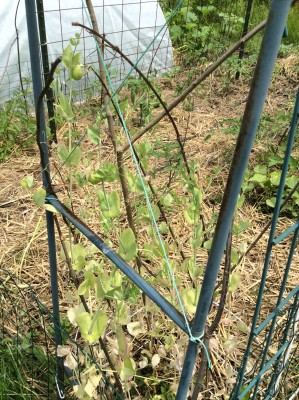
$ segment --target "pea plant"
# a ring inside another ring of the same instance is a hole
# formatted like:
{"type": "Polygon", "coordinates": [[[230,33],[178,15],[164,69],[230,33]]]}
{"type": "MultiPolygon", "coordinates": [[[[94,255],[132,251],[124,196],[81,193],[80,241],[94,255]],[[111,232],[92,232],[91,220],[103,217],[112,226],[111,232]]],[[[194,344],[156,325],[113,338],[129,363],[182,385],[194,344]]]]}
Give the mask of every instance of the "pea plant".
{"type": "MultiPolygon", "coordinates": [[[[134,117],[146,98],[147,110],[140,112],[138,127],[148,123],[153,109],[159,104],[166,108],[159,92],[148,79],[135,69],[140,77],[129,80],[121,92],[115,93],[108,85],[103,60],[99,64],[99,70],[92,69],[82,64],[82,54],[76,50],[81,35],[76,35],[62,53],[62,64],[52,84],[55,95],[56,120],[59,127],[58,144],[51,149],[52,162],[56,170],[52,175],[52,188],[58,191],[66,206],[75,212],[87,224],[92,224],[107,244],[115,250],[122,259],[138,270],[139,274],[160,291],[169,302],[179,309],[178,292],[187,318],[193,318],[199,296],[204,266],[210,249],[217,212],[207,218],[203,211],[205,192],[200,182],[198,164],[187,159],[180,133],[171,115],[166,112],[175,132],[171,140],[166,141],[153,130],[151,137],[142,136],[128,147],[126,143],[136,128],[134,117]],[[103,105],[87,123],[81,124],[82,110],[74,104],[74,82],[82,79],[86,73],[97,77],[101,84],[103,105]],[[61,91],[60,75],[67,76],[68,95],[61,91]]],[[[68,298],[68,319],[85,347],[124,396],[138,398],[173,399],[176,390],[188,338],[181,335],[174,323],[166,319],[155,304],[148,300],[136,286],[90,244],[67,222],[65,230],[56,214],[55,220],[61,244],[60,260],[67,264],[75,290],[68,298]]],[[[237,266],[240,255],[244,253],[244,246],[238,242],[238,237],[247,226],[237,213],[231,233],[236,239],[236,247],[228,240],[221,293],[215,292],[215,299],[219,300],[219,310],[206,333],[205,341],[207,349],[223,312],[227,292],[234,293],[240,284],[237,270],[230,277],[230,265],[237,266]]],[[[95,399],[102,383],[97,369],[89,365],[75,387],[77,399],[95,399]]],[[[46,193],[44,189],[39,188],[33,194],[35,202],[44,207],[46,193]]],[[[31,178],[26,176],[21,185],[29,190],[34,186],[31,178]]],[[[59,354],[68,358],[71,351],[59,349],[59,354]]],[[[68,362],[68,367],[76,372],[77,364],[68,362]]],[[[201,386],[203,377],[199,375],[195,384],[201,386]]],[[[53,206],[45,205],[48,210],[55,211],[53,206]]],[[[239,206],[245,200],[241,196],[239,206]]],[[[106,39],[105,45],[112,46],[106,39]]]]}

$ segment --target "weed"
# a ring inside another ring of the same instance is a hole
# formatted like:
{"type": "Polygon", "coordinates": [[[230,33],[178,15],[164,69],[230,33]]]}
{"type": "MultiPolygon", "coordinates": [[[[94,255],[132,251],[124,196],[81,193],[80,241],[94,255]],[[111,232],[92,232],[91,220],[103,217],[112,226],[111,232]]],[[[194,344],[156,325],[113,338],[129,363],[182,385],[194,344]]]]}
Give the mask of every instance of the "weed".
{"type": "Polygon", "coordinates": [[[25,99],[29,92],[29,82],[26,80],[25,91],[17,90],[15,91],[10,99],[4,103],[0,105],[0,162],[6,160],[11,154],[16,153],[27,147],[28,145],[33,143],[35,139],[34,135],[35,129],[35,122],[33,117],[28,110],[28,105],[25,99]]]}

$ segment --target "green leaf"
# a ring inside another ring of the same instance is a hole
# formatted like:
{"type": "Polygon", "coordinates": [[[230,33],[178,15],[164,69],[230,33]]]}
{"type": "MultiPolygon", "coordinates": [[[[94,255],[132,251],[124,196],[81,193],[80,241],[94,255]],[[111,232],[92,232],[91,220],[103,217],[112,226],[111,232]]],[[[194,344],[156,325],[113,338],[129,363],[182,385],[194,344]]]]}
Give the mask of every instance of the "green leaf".
{"type": "Polygon", "coordinates": [[[65,118],[70,122],[74,119],[74,115],[71,104],[69,102],[66,97],[63,93],[61,93],[58,100],[58,106],[64,118],[65,118]]]}
{"type": "Polygon", "coordinates": [[[274,170],[271,174],[270,172],[270,181],[273,186],[278,186],[280,182],[281,175],[281,171],[277,171],[279,170],[275,171],[274,170]]]}
{"type": "Polygon", "coordinates": [[[73,51],[71,46],[69,44],[64,50],[62,54],[62,63],[65,68],[69,68],[71,67],[73,51]]]}
{"type": "MultiPolygon", "coordinates": [[[[167,234],[168,232],[168,227],[166,223],[164,222],[166,221],[162,221],[159,225],[159,230],[161,234],[167,234]]],[[[151,238],[153,236],[152,234],[151,238]]]]}
{"type": "Polygon", "coordinates": [[[197,8],[203,15],[207,15],[215,10],[215,7],[213,6],[198,6],[197,8]]]}
{"type": "Polygon", "coordinates": [[[72,58],[71,62],[72,66],[76,66],[81,65],[81,63],[82,53],[80,52],[75,53],[72,57],[72,58]]]}
{"type": "Polygon", "coordinates": [[[28,189],[32,187],[34,183],[34,177],[32,176],[28,176],[24,178],[21,181],[21,186],[26,189],[28,189]]]}
{"type": "Polygon", "coordinates": [[[112,191],[109,195],[100,190],[99,189],[97,193],[98,201],[99,203],[104,217],[108,218],[112,218],[117,217],[120,213],[120,198],[118,192],[114,191],[112,191]]]}
{"type": "Polygon", "coordinates": [[[85,249],[82,244],[79,243],[75,245],[74,244],[72,253],[70,251],[69,256],[71,256],[72,255],[73,259],[73,263],[72,265],[73,269],[77,271],[81,271],[82,269],[86,264],[86,257],[87,253],[85,249]]]}
{"type": "Polygon", "coordinates": [[[116,310],[117,322],[121,325],[127,325],[130,317],[130,309],[124,302],[120,301],[117,302],[116,310]]]}
{"type": "Polygon", "coordinates": [[[93,289],[95,284],[95,277],[92,271],[87,270],[85,273],[85,280],[79,285],[78,290],[78,295],[85,295],[88,290],[89,289],[93,289]]]}
{"type": "Polygon", "coordinates": [[[249,221],[245,220],[241,220],[239,221],[233,225],[233,234],[235,235],[239,235],[247,229],[250,225],[249,221]]]}
{"type": "Polygon", "coordinates": [[[270,167],[283,164],[283,159],[279,156],[275,156],[275,155],[271,157],[269,157],[269,159],[268,166],[270,167]]]}
{"type": "Polygon", "coordinates": [[[147,141],[143,143],[142,143],[137,146],[137,150],[140,158],[144,158],[146,156],[151,152],[152,148],[151,142],[147,141]]]}
{"type": "Polygon", "coordinates": [[[242,333],[247,334],[248,332],[248,327],[241,321],[237,321],[237,327],[242,333]]]}
{"type": "Polygon", "coordinates": [[[58,212],[55,207],[49,204],[45,204],[44,207],[46,211],[49,211],[53,213],[58,213],[58,212]]]}
{"type": "Polygon", "coordinates": [[[266,200],[266,203],[269,207],[274,208],[276,203],[276,197],[271,197],[271,198],[266,200]]]}
{"type": "Polygon", "coordinates": [[[79,163],[82,156],[82,152],[80,148],[78,146],[72,149],[70,153],[69,153],[67,148],[64,144],[57,146],[57,153],[60,159],[64,164],[64,165],[69,167],[72,166],[77,166],[79,163]]]}
{"type": "Polygon", "coordinates": [[[79,296],[83,295],[84,296],[90,287],[88,280],[84,280],[79,286],[77,292],[79,296]]]}
{"type": "Polygon", "coordinates": [[[229,286],[228,290],[231,292],[235,292],[239,286],[240,282],[240,275],[238,273],[234,272],[233,272],[230,278],[229,285],[229,286]]]}
{"type": "Polygon", "coordinates": [[[196,210],[194,206],[195,205],[192,205],[190,206],[184,210],[183,214],[185,219],[188,224],[192,225],[196,223],[198,219],[199,215],[196,210]]]}
{"type": "Polygon", "coordinates": [[[267,173],[267,167],[263,165],[257,165],[254,169],[254,171],[257,175],[258,174],[266,175],[267,173]]]}
{"type": "Polygon", "coordinates": [[[167,207],[170,207],[173,201],[173,198],[171,194],[169,193],[167,194],[163,197],[162,203],[167,207]]]}
{"type": "Polygon", "coordinates": [[[204,247],[206,250],[210,250],[212,245],[212,239],[208,240],[204,242],[204,247]]]}
{"type": "Polygon", "coordinates": [[[128,351],[127,341],[126,336],[122,330],[120,329],[119,328],[116,332],[117,341],[118,343],[118,347],[119,353],[121,357],[125,357],[128,351]]]}
{"type": "MultiPolygon", "coordinates": [[[[250,398],[250,389],[245,395],[241,396],[242,400],[249,400],[250,398]]],[[[241,391],[240,394],[246,390],[247,386],[248,385],[244,385],[241,387],[241,391]]]]}
{"type": "Polygon", "coordinates": [[[104,333],[107,325],[108,319],[107,314],[102,311],[97,311],[93,319],[91,324],[91,328],[89,342],[92,343],[98,340],[104,333]]]}
{"type": "Polygon", "coordinates": [[[119,175],[117,166],[111,163],[107,162],[105,162],[96,172],[95,174],[100,177],[101,182],[102,181],[113,182],[118,180],[119,179],[119,175]]]}
{"type": "Polygon", "coordinates": [[[170,27],[170,33],[172,38],[175,39],[180,38],[183,33],[183,30],[179,27],[181,26],[175,25],[170,27]]]}
{"type": "Polygon", "coordinates": [[[43,207],[45,203],[46,192],[45,189],[41,188],[35,190],[32,197],[34,202],[39,206],[43,207]]]}
{"type": "Polygon", "coordinates": [[[98,145],[100,140],[100,130],[91,125],[89,125],[88,128],[87,133],[90,139],[94,144],[98,145]]]}
{"type": "Polygon", "coordinates": [[[82,312],[76,317],[76,321],[79,327],[82,337],[86,340],[91,344],[98,340],[104,333],[107,325],[108,319],[104,312],[98,310],[92,319],[90,314],[87,312],[82,312]]]}
{"type": "Polygon", "coordinates": [[[258,174],[254,174],[249,180],[249,181],[256,182],[260,184],[263,184],[267,182],[268,181],[268,177],[266,175],[258,174]]]}
{"type": "Polygon", "coordinates": [[[235,265],[237,264],[239,258],[238,253],[236,249],[232,248],[231,251],[231,263],[235,265]]]}
{"type": "Polygon", "coordinates": [[[124,380],[130,378],[135,375],[136,367],[134,360],[129,357],[125,357],[127,358],[124,358],[123,367],[120,372],[120,378],[124,380]]]}
{"type": "Polygon", "coordinates": [[[131,228],[126,228],[122,233],[120,237],[120,243],[119,250],[120,256],[126,260],[126,261],[130,261],[135,258],[135,257],[137,253],[137,246],[135,237],[133,232],[131,228]]]}
{"type": "Polygon", "coordinates": [[[200,291],[200,287],[196,287],[198,288],[192,288],[184,289],[181,296],[185,307],[188,313],[193,314],[195,313],[199,297],[200,291]]]}
{"type": "Polygon", "coordinates": [[[76,45],[77,47],[78,42],[75,38],[71,38],[70,40],[70,44],[75,47],[76,45]]]}
{"type": "Polygon", "coordinates": [[[298,183],[298,179],[295,175],[291,175],[293,176],[288,177],[285,182],[287,187],[291,189],[298,183]]]}

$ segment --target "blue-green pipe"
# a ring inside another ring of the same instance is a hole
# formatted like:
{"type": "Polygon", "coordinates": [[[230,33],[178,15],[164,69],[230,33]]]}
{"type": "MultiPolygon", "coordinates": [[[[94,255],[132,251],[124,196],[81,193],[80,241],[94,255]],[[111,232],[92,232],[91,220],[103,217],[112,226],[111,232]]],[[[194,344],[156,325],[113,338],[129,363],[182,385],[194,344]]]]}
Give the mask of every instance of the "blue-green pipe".
{"type": "MultiPolygon", "coordinates": [[[[39,39],[37,26],[35,1],[31,0],[25,0],[26,13],[28,36],[30,55],[33,88],[35,107],[37,106],[38,99],[42,89],[42,74],[40,66],[40,56],[39,39]]],[[[46,218],[48,237],[49,260],[50,264],[51,282],[52,298],[54,321],[54,327],[55,343],[56,347],[62,344],[60,328],[59,303],[57,273],[56,250],[54,226],[53,213],[46,211],[46,218]]],[[[46,132],[46,125],[44,113],[44,106],[42,104],[38,114],[40,117],[40,130],[41,134],[40,141],[47,166],[48,166],[49,162],[46,132]]],[[[63,372],[62,359],[57,357],[57,378],[60,390],[63,390],[63,372]]],[[[46,188],[47,182],[44,172],[42,172],[43,183],[46,188]]]]}
{"type": "Polygon", "coordinates": [[[256,336],[265,329],[268,324],[273,318],[279,314],[279,313],[293,297],[295,297],[299,291],[299,284],[297,287],[292,290],[284,300],[280,302],[280,303],[267,317],[254,331],[254,333],[256,336]]]}
{"type": "Polygon", "coordinates": [[[55,195],[51,194],[47,195],[47,202],[54,206],[56,210],[64,216],[82,233],[116,266],[148,296],[154,303],[158,305],[167,316],[186,333],[189,334],[183,317],[174,306],[169,303],[164,297],[159,294],[159,292],[148,283],[131,267],[125,262],[109,247],[105,244],[97,234],[93,232],[90,228],[59,201],[55,195]]]}
{"type": "MultiPolygon", "coordinates": [[[[259,56],[245,110],[226,187],[212,244],[193,325],[192,326],[192,336],[197,337],[203,334],[222,258],[229,230],[231,226],[235,208],[255,136],[258,126],[278,51],[289,9],[291,4],[291,0],[273,0],[271,4],[269,17],[265,31],[259,56]]],[[[198,353],[198,343],[189,341],[176,399],[181,400],[186,400],[192,374],[198,353]]]]}
{"type": "Polygon", "coordinates": [[[284,351],[288,346],[290,342],[285,342],[270,360],[266,363],[262,369],[255,378],[252,379],[252,380],[246,387],[236,398],[239,400],[243,399],[250,390],[255,386],[257,381],[262,377],[264,373],[268,371],[268,370],[275,361],[284,351]]]}
{"type": "MultiPolygon", "coordinates": [[[[243,27],[242,36],[243,37],[247,34],[248,30],[249,22],[250,19],[253,2],[253,0],[248,0],[246,10],[244,23],[243,27]]],[[[239,53],[239,58],[240,62],[242,60],[244,55],[245,43],[243,42],[240,48],[239,53]]],[[[237,79],[239,79],[240,75],[240,71],[238,70],[235,77],[237,79]]]]}

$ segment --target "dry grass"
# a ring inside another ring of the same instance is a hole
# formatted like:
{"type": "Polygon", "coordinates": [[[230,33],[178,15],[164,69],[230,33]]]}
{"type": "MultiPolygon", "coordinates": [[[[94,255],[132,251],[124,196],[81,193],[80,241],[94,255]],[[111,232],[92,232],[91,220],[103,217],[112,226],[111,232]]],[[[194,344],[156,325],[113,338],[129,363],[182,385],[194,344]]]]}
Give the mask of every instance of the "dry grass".
{"type": "MultiPolygon", "coordinates": [[[[209,78],[204,87],[192,95],[193,111],[185,111],[183,106],[179,106],[172,114],[185,142],[186,153],[189,159],[198,161],[199,169],[197,174],[198,182],[204,193],[203,217],[207,225],[212,215],[218,210],[227,177],[229,165],[237,135],[235,131],[230,131],[231,121],[241,117],[249,90],[246,80],[232,83],[224,89],[220,82],[219,75],[209,78]]],[[[33,287],[41,301],[51,308],[50,285],[46,229],[43,210],[34,205],[29,194],[21,188],[20,181],[24,176],[34,175],[36,182],[40,181],[39,159],[36,147],[32,147],[18,157],[1,164],[0,215],[1,226],[0,247],[0,265],[23,279],[33,287]]],[[[212,354],[213,374],[218,377],[218,387],[213,391],[218,394],[215,398],[221,398],[220,392],[224,393],[229,390],[235,379],[234,370],[239,361],[247,340],[246,329],[249,329],[255,305],[262,272],[265,252],[267,245],[267,233],[236,268],[241,277],[240,286],[236,292],[230,293],[227,304],[216,335],[212,339],[212,354]]],[[[298,80],[296,69],[298,57],[292,55],[287,58],[279,60],[265,106],[265,112],[273,117],[284,108],[286,112],[292,109],[295,92],[295,85],[298,80]]],[[[274,248],[267,281],[261,317],[262,319],[274,308],[282,278],[290,244],[289,239],[274,248]]],[[[99,234],[98,214],[93,188],[87,187],[82,188],[74,187],[74,210],[99,234]]],[[[246,203],[239,211],[239,218],[250,221],[250,227],[232,242],[234,247],[243,242],[248,246],[261,231],[271,216],[262,214],[255,206],[246,203]]],[[[169,212],[169,220],[187,256],[192,253],[188,242],[190,230],[181,213],[169,212]]],[[[58,266],[59,290],[63,312],[69,306],[64,294],[75,291],[69,277],[68,269],[64,261],[59,260],[58,266]]],[[[168,120],[164,119],[152,133],[146,136],[155,145],[157,137],[165,145],[176,142],[172,127],[168,120]]],[[[151,169],[158,171],[152,180],[155,187],[164,187],[169,177],[164,171],[166,159],[153,159],[151,161],[151,169]]],[[[298,252],[296,250],[286,289],[288,293],[299,281],[298,252]]],[[[173,251],[173,260],[177,267],[176,274],[183,286],[188,287],[190,282],[179,266],[181,262],[177,252],[173,251]]],[[[103,134],[102,151],[104,159],[114,163],[113,151],[108,137],[103,134]]],[[[279,219],[277,230],[281,233],[294,222],[286,217],[279,219]]],[[[198,264],[205,265],[208,255],[206,250],[198,249],[198,264]]],[[[92,120],[84,117],[77,125],[76,130],[83,132],[92,120]]],[[[140,232],[140,247],[149,240],[145,225],[140,232]]],[[[81,171],[85,174],[89,167],[97,164],[94,153],[88,164],[80,166],[81,171]]],[[[170,98],[174,94],[172,85],[164,82],[165,97],[170,98]]],[[[253,150],[251,162],[254,162],[255,153],[263,151],[263,143],[257,142],[253,150]]],[[[172,295],[172,291],[168,291],[169,282],[159,282],[161,292],[172,295]]],[[[85,153],[94,151],[86,138],[81,146],[85,153]]],[[[181,191],[180,196],[187,196],[180,184],[174,181],[172,185],[174,190],[181,191]]],[[[63,141],[68,127],[63,126],[58,133],[59,141],[63,141]]],[[[54,184],[67,187],[68,180],[62,181],[57,174],[54,184]]],[[[216,299],[208,321],[213,319],[218,306],[216,299]]],[[[59,193],[59,199],[67,199],[68,194],[65,190],[59,193]]],[[[125,164],[132,169],[132,161],[129,153],[125,164]]],[[[117,240],[112,234],[111,240],[117,245],[117,240]]],[[[178,350],[179,358],[182,362],[182,352],[178,350]]],[[[139,310],[142,319],[142,305],[139,310]]],[[[283,132],[276,132],[278,137],[283,132]]],[[[65,238],[68,232],[64,229],[65,238]]],[[[174,359],[170,362],[178,362],[174,359]]]]}

